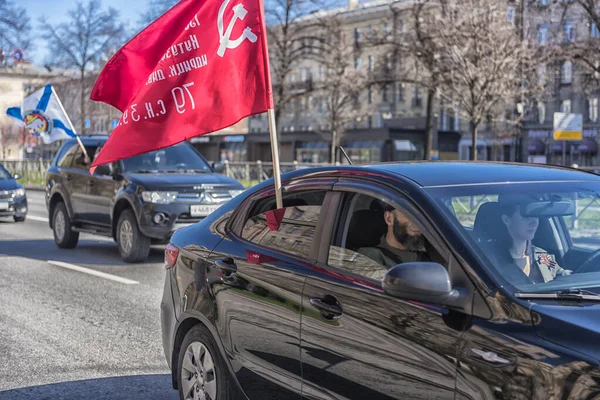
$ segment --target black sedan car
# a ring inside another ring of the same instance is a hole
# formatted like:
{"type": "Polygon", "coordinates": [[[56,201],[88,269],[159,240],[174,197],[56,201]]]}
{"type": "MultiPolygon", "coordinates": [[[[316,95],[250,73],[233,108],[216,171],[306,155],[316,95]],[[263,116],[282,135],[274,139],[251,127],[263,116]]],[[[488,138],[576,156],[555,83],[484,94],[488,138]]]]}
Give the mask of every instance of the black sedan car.
{"type": "Polygon", "coordinates": [[[161,309],[164,351],[181,399],[312,399],[600,399],[600,176],[570,169],[508,164],[439,162],[320,168],[298,171],[283,176],[284,214],[276,213],[272,180],[245,191],[199,224],[177,231],[165,252],[166,278],[161,309]]]}
{"type": "Polygon", "coordinates": [[[18,175],[12,175],[6,170],[4,166],[0,164],[0,217],[12,217],[15,222],[24,222],[27,216],[28,208],[26,193],[24,187],[16,181],[21,177],[18,175]]]}

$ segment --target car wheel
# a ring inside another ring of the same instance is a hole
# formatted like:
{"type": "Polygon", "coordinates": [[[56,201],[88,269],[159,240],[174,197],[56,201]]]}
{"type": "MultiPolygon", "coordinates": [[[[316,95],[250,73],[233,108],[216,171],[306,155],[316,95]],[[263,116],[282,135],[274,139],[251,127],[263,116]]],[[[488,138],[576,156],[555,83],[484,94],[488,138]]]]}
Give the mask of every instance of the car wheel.
{"type": "Polygon", "coordinates": [[[132,210],[128,209],[128,210],[123,211],[119,218],[117,228],[117,242],[120,254],[123,260],[130,263],[134,263],[143,261],[148,257],[151,244],[151,239],[143,234],[139,228],[134,214],[132,210]]]}
{"type": "Polygon", "coordinates": [[[52,224],[55,243],[60,248],[71,249],[76,247],[79,239],[79,233],[72,230],[72,226],[67,212],[66,205],[62,203],[57,204],[54,210],[52,224]]]}
{"type": "Polygon", "coordinates": [[[188,332],[183,341],[179,355],[177,367],[177,380],[180,400],[194,400],[198,399],[215,400],[232,400],[232,388],[234,384],[229,376],[229,372],[211,335],[203,325],[196,325],[188,332]]]}
{"type": "Polygon", "coordinates": [[[24,222],[26,220],[26,216],[22,216],[20,217],[14,216],[13,218],[15,222],[19,223],[20,222],[24,222]]]}

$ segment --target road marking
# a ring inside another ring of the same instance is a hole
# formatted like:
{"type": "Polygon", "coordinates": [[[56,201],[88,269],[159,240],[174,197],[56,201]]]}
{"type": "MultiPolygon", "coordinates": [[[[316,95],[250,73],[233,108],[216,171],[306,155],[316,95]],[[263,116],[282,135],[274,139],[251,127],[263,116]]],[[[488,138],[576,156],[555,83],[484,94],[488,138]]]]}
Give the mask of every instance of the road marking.
{"type": "Polygon", "coordinates": [[[32,215],[27,215],[27,217],[25,218],[30,219],[36,221],[45,222],[49,222],[49,219],[47,218],[34,216],[32,215]]]}
{"type": "Polygon", "coordinates": [[[48,260],[47,263],[51,265],[84,273],[102,278],[129,285],[139,284],[139,282],[131,280],[121,277],[114,275],[75,265],[63,262],[57,261],[48,260]]]}

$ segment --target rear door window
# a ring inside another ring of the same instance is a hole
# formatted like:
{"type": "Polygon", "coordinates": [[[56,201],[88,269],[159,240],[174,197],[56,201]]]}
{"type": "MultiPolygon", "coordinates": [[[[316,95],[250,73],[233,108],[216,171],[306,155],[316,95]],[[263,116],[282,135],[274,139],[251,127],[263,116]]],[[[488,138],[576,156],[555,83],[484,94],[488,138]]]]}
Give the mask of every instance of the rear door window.
{"type": "Polygon", "coordinates": [[[266,212],[275,209],[275,196],[258,201],[244,225],[241,236],[248,241],[304,258],[310,258],[314,235],[325,198],[326,191],[309,191],[284,195],[284,203],[285,213],[279,228],[275,231],[270,230],[267,221],[266,212]]]}
{"type": "Polygon", "coordinates": [[[74,160],[78,150],[77,144],[73,143],[67,148],[63,150],[59,157],[57,161],[57,165],[62,168],[72,168],[73,166],[74,160]]]}

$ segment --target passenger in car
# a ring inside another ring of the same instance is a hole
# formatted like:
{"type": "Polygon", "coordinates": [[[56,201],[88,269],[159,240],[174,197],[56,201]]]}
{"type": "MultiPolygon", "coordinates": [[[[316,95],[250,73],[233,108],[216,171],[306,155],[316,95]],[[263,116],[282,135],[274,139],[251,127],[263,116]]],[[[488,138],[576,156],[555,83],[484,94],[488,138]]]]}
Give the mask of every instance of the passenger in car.
{"type": "Polygon", "coordinates": [[[382,203],[383,211],[383,217],[387,226],[387,232],[382,236],[379,244],[374,247],[359,248],[357,252],[372,259],[376,262],[389,268],[402,263],[413,262],[422,262],[431,261],[425,249],[426,240],[419,228],[406,217],[402,212],[387,204],[382,203]]]}
{"type": "Polygon", "coordinates": [[[551,281],[557,276],[571,275],[572,271],[561,268],[556,261],[555,256],[543,249],[535,246],[532,243],[539,225],[539,217],[522,217],[521,212],[521,207],[529,202],[533,202],[533,199],[523,195],[504,195],[499,197],[499,203],[502,222],[506,229],[501,230],[500,238],[497,243],[497,253],[502,263],[512,263],[517,265],[521,271],[535,283],[543,283],[551,281]]]}

